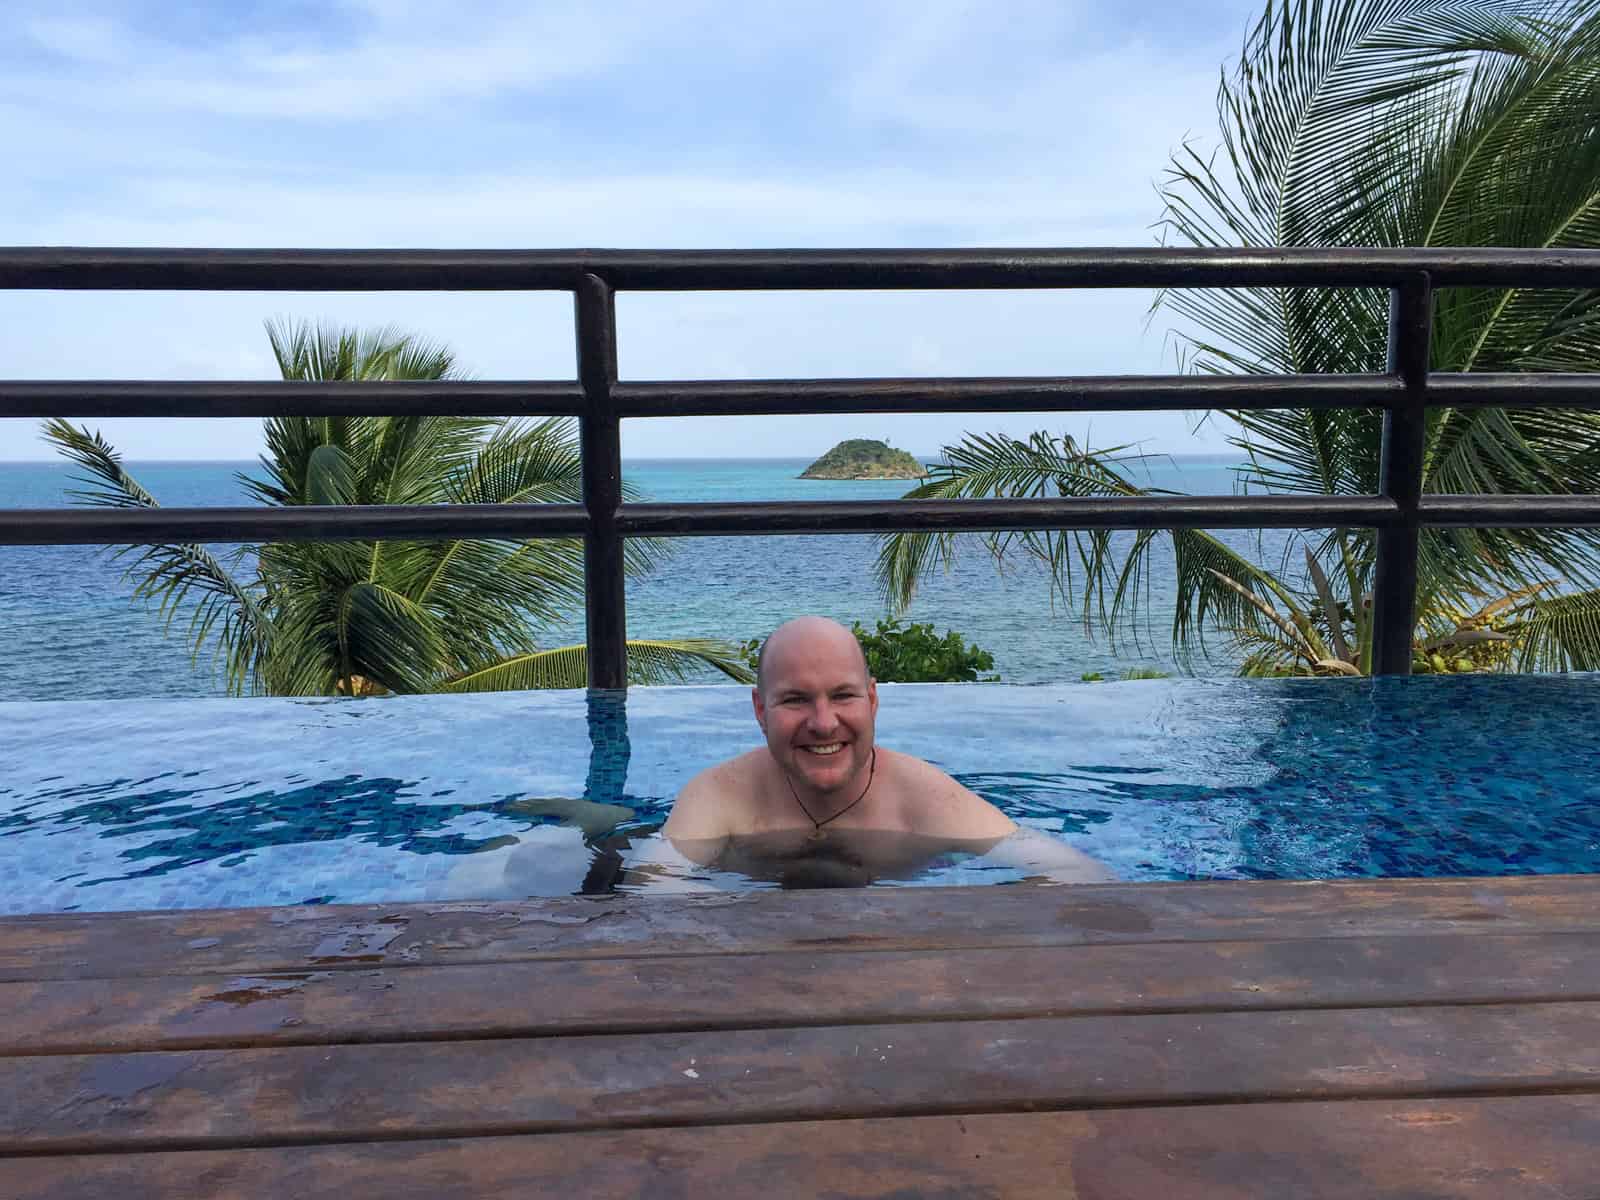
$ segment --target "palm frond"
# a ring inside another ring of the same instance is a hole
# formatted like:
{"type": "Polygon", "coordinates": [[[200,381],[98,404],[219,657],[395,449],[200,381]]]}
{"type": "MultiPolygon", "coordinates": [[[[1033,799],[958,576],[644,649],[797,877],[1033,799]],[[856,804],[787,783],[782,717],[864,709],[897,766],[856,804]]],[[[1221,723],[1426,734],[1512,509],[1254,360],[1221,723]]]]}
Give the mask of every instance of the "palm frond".
{"type": "MultiPolygon", "coordinates": [[[[581,684],[582,647],[535,651],[540,632],[565,623],[583,599],[583,547],[574,539],[462,539],[427,542],[378,541],[276,542],[241,550],[255,576],[242,584],[199,546],[150,546],[129,570],[137,596],[156,599],[168,617],[194,599],[190,633],[196,649],[214,643],[225,662],[230,688],[292,695],[371,694],[581,684]]],[[[274,417],[263,423],[267,447],[258,477],[240,476],[240,482],[260,503],[279,506],[571,503],[582,499],[582,472],[575,428],[570,419],[532,422],[491,418],[380,416],[307,418],[274,417]]],[[[267,323],[269,343],[282,375],[288,380],[365,381],[460,378],[452,351],[393,328],[354,330],[279,319],[267,323]]],[[[708,667],[744,682],[751,676],[734,647],[703,639],[630,642],[630,677],[639,683],[686,679],[708,667]]],[[[46,434],[89,474],[80,501],[118,507],[155,506],[155,500],[125,471],[109,443],[58,421],[46,434]]],[[[664,542],[631,538],[624,546],[624,564],[630,575],[649,570],[665,555],[664,542]]]]}
{"type": "MultiPolygon", "coordinates": [[[[453,692],[476,692],[588,687],[587,647],[581,644],[544,650],[530,650],[493,662],[485,663],[442,682],[439,690],[453,692]]],[[[676,639],[672,640],[631,640],[627,642],[628,679],[631,684],[654,684],[681,682],[694,676],[699,670],[710,666],[739,683],[754,683],[754,676],[739,657],[736,648],[708,639],[676,639]]]]}
{"type": "Polygon", "coordinates": [[[1278,628],[1285,644],[1294,646],[1296,652],[1311,665],[1328,657],[1325,649],[1319,645],[1309,628],[1309,623],[1303,621],[1303,614],[1291,613],[1291,617],[1298,616],[1302,618],[1302,622],[1298,624],[1280,614],[1270,605],[1239,583],[1220,572],[1212,571],[1213,577],[1225,588],[1237,594],[1243,602],[1251,606],[1264,618],[1278,628]]]}
{"type": "Polygon", "coordinates": [[[1518,641],[1517,662],[1519,669],[1537,671],[1600,670],[1600,588],[1535,600],[1519,612],[1520,619],[1505,629],[1518,641]]]}
{"type": "MultiPolygon", "coordinates": [[[[1217,92],[1221,148],[1210,157],[1187,145],[1174,157],[1163,190],[1162,241],[1204,246],[1367,245],[1600,246],[1600,4],[1593,0],[1289,0],[1270,3],[1217,92]]],[[[1386,296],[1368,289],[1177,289],[1160,293],[1151,309],[1173,313],[1180,361],[1190,370],[1215,373],[1380,371],[1386,368],[1386,296]]],[[[1424,489],[1429,492],[1562,494],[1600,492],[1600,418],[1584,411],[1473,409],[1430,412],[1426,436],[1424,489]]],[[[1455,288],[1437,294],[1431,360],[1439,370],[1594,370],[1600,363],[1600,291],[1455,288]]],[[[1425,531],[1419,564],[1419,606],[1430,629],[1475,597],[1560,575],[1585,588],[1600,581],[1600,534],[1587,530],[1442,529],[1425,531]]],[[[1241,482],[1268,493],[1369,494],[1376,491],[1382,417],[1375,411],[1228,412],[1240,429],[1233,442],[1250,462],[1241,482]]],[[[1357,596],[1370,582],[1373,546],[1367,531],[1334,531],[1308,550],[1342,567],[1361,646],[1369,645],[1357,596]]]]}
{"type": "Polygon", "coordinates": [[[1311,549],[1305,547],[1305,560],[1307,572],[1315,588],[1325,624],[1329,631],[1329,640],[1335,656],[1342,661],[1353,662],[1344,634],[1342,617],[1339,604],[1333,592],[1331,583],[1311,549]]]}
{"type": "Polygon", "coordinates": [[[355,680],[399,694],[432,691],[445,659],[445,634],[431,613],[381,584],[359,580],[337,591],[318,581],[308,588],[281,591],[274,597],[281,609],[282,646],[268,666],[277,690],[293,694],[332,694],[339,691],[356,692],[355,680]]]}
{"type": "MultiPolygon", "coordinates": [[[[983,540],[998,566],[1013,552],[1032,557],[1048,569],[1054,591],[1079,609],[1086,629],[1105,628],[1114,644],[1124,635],[1140,646],[1158,549],[1170,544],[1178,588],[1171,637],[1180,657],[1206,652],[1207,626],[1255,628],[1264,618],[1249,597],[1269,596],[1290,607],[1297,603],[1291,590],[1262,568],[1205,530],[1171,529],[1121,534],[1106,530],[1025,532],[989,535],[983,540]]],[[[1127,496],[1162,494],[1160,490],[1137,485],[1126,473],[1145,457],[1127,454],[1123,446],[1104,451],[1083,450],[1072,438],[1037,433],[1025,441],[998,435],[970,435],[945,449],[928,480],[904,498],[1127,496]]],[[[892,612],[908,606],[921,579],[937,566],[953,562],[960,540],[951,534],[900,533],[881,538],[876,575],[892,612]]]]}
{"type": "MultiPolygon", "coordinates": [[[[912,502],[922,499],[1129,496],[1151,493],[1128,480],[1123,469],[1142,460],[1143,456],[1125,454],[1126,446],[1094,451],[1081,448],[1071,436],[1055,437],[1041,430],[1025,441],[1003,435],[969,434],[957,444],[944,447],[939,462],[930,467],[927,480],[901,497],[912,502]]],[[[875,574],[891,612],[901,612],[909,605],[922,578],[938,566],[950,567],[962,539],[950,534],[899,533],[881,537],[875,574]]],[[[1102,531],[1029,531],[981,536],[998,565],[1013,545],[1050,566],[1063,596],[1072,584],[1073,563],[1093,557],[1096,543],[1104,540],[1102,531]]]]}
{"type": "MultiPolygon", "coordinates": [[[[134,598],[153,602],[168,629],[179,612],[191,605],[188,628],[192,659],[197,659],[214,633],[216,638],[215,659],[229,693],[239,694],[252,688],[273,645],[275,628],[257,593],[235,579],[227,567],[202,544],[161,544],[121,547],[111,551],[116,560],[136,551],[138,556],[124,568],[123,579],[135,581],[134,598]]],[[[42,435],[89,475],[79,479],[87,488],[69,493],[89,505],[116,508],[156,508],[160,504],[125,468],[115,449],[103,437],[58,418],[47,422],[42,435]]]]}

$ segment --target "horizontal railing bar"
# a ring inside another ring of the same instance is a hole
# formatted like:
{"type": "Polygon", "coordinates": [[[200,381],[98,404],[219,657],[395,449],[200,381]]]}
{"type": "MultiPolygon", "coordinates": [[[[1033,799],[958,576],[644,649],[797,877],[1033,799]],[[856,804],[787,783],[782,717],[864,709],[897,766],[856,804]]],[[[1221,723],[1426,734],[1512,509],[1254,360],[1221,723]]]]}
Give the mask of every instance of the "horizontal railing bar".
{"type": "MultiPolygon", "coordinates": [[[[901,500],[659,504],[633,503],[621,506],[618,528],[626,536],[664,536],[783,533],[859,533],[905,531],[985,531],[1009,529],[1206,527],[1211,528],[1381,526],[1394,517],[1394,505],[1378,497],[1307,497],[1163,496],[1057,499],[914,501],[901,500]]],[[[118,544],[247,542],[281,540],[311,540],[570,537],[584,534],[588,523],[581,505],[492,505],[273,507],[100,509],[96,508],[0,509],[0,544],[118,544]]]]}
{"type": "Polygon", "coordinates": [[[1276,497],[1163,496],[1139,497],[1000,500],[996,499],[713,503],[623,504],[619,525],[629,536],[689,536],[794,533],[967,532],[1052,529],[1235,528],[1298,528],[1382,526],[1397,515],[1393,503],[1378,497],[1276,497]]]}
{"type": "Polygon", "coordinates": [[[1513,407],[1600,408],[1600,375],[1580,373],[1432,373],[1428,377],[1427,400],[1429,405],[1439,407],[1475,407],[1494,406],[1513,407]]]}
{"type": "Polygon", "coordinates": [[[544,250],[465,250],[207,249],[21,247],[0,249],[0,288],[183,290],[573,290],[584,273],[596,275],[616,289],[655,290],[1320,286],[1393,286],[1425,269],[1436,286],[1600,287],[1600,250],[1503,248],[1378,248],[1356,247],[1229,248],[1185,247],[1071,248],[676,250],[588,249],[544,250]]]}
{"type": "MultiPolygon", "coordinates": [[[[738,503],[631,503],[622,505],[619,526],[626,536],[694,536],[764,534],[987,531],[1065,528],[1293,528],[1384,527],[1396,517],[1394,503],[1376,496],[1144,496],[1092,498],[835,501],[777,501],[738,503]]],[[[582,506],[560,504],[494,505],[0,509],[0,545],[199,543],[310,540],[575,537],[584,534],[588,523],[582,506]]],[[[1600,496],[1475,496],[1427,495],[1421,502],[1425,525],[1600,527],[1600,496]]]]}
{"type": "MultiPolygon", "coordinates": [[[[1145,376],[879,378],[659,381],[621,382],[614,388],[622,417],[634,418],[693,415],[749,415],[875,412],[1136,411],[1148,410],[1385,407],[1405,396],[1398,378],[1383,373],[1292,376],[1145,376]]],[[[575,381],[385,381],[381,382],[74,380],[0,380],[0,417],[217,417],[350,415],[577,416],[586,411],[582,390],[575,381]]],[[[1600,376],[1584,374],[1440,374],[1430,375],[1429,401],[1437,407],[1520,406],[1600,408],[1600,376]]]]}
{"type": "MultiPolygon", "coordinates": [[[[1388,375],[1343,374],[1298,376],[1136,376],[645,381],[618,384],[615,391],[624,417],[946,411],[1130,411],[1175,409],[1384,407],[1404,396],[1400,382],[1388,375]]],[[[581,387],[570,381],[320,382],[282,381],[12,381],[0,381],[0,417],[237,417],[291,415],[410,415],[533,416],[581,415],[585,409],[581,387]]],[[[1600,378],[1577,373],[1541,375],[1437,375],[1430,377],[1430,401],[1444,407],[1505,406],[1600,407],[1600,378]]]]}
{"type": "Polygon", "coordinates": [[[1529,496],[1525,495],[1463,495],[1425,494],[1420,500],[1420,514],[1424,525],[1439,527],[1480,527],[1513,528],[1553,527],[1592,528],[1600,527],[1600,496],[1582,495],[1529,496]]]}
{"type": "Polygon", "coordinates": [[[417,381],[309,382],[274,380],[209,382],[187,381],[0,381],[0,417],[209,417],[450,415],[455,416],[542,416],[581,415],[586,405],[577,382],[557,381],[417,381]]]}
{"type": "Polygon", "coordinates": [[[1383,407],[1404,397],[1403,385],[1393,376],[1348,374],[1300,376],[1108,376],[1037,378],[898,378],[620,382],[613,391],[622,417],[888,412],[1126,411],[1229,408],[1246,409],[1290,408],[1383,407]]]}
{"type": "Polygon", "coordinates": [[[484,505],[227,507],[107,509],[98,508],[0,509],[0,545],[206,543],[234,543],[291,540],[430,540],[464,538],[513,539],[583,536],[588,522],[583,506],[575,504],[484,505]]]}

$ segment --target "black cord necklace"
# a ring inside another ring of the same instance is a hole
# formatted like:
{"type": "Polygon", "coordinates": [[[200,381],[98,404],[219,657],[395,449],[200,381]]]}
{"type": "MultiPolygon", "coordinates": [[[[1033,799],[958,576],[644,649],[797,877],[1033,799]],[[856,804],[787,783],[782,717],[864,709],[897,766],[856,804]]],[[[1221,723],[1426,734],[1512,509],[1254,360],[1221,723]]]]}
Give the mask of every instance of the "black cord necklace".
{"type": "Polygon", "coordinates": [[[862,792],[855,800],[824,820],[820,821],[813,817],[800,798],[787,772],[782,772],[789,789],[797,804],[814,826],[813,835],[820,833],[822,828],[850,811],[864,799],[871,786],[875,776],[876,754],[876,746],[872,751],[869,770],[869,778],[862,792]]]}

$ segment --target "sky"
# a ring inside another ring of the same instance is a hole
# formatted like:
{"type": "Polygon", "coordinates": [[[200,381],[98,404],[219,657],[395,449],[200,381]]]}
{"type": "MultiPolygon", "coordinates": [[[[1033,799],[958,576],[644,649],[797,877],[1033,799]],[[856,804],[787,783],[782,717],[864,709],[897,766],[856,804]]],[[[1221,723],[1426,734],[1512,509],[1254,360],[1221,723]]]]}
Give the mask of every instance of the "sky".
{"type": "MultiPolygon", "coordinates": [[[[0,241],[11,246],[649,248],[1150,246],[1155,243],[1162,169],[1181,144],[1216,145],[1215,92],[1222,64],[1235,56],[1260,1],[915,1],[615,0],[611,3],[187,0],[8,0],[0,9],[0,135],[8,175],[0,185],[0,241]]],[[[622,293],[618,300],[620,376],[627,379],[1160,373],[1176,369],[1169,317],[1148,318],[1149,291],[622,293]]],[[[270,317],[398,326],[449,344],[476,379],[573,378],[572,302],[568,294],[116,293],[0,292],[0,376],[15,378],[251,379],[276,375],[262,325],[270,317]]],[[[1134,443],[1150,453],[1218,452],[1227,431],[1191,413],[866,415],[632,420],[623,425],[626,457],[810,456],[849,436],[873,436],[926,455],[972,431],[1063,431],[1100,446],[1134,443]]],[[[252,459],[262,447],[259,420],[125,419],[92,421],[128,459],[252,459]]],[[[0,420],[0,460],[50,458],[33,421],[0,420]]]]}

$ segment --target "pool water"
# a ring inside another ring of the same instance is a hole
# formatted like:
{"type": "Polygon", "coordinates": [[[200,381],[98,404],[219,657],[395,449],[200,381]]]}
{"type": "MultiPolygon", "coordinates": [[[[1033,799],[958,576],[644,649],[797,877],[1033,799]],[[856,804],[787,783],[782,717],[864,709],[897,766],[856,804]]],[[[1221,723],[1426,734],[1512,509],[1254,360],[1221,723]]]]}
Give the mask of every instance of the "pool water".
{"type": "MultiPolygon", "coordinates": [[[[668,886],[688,875],[704,887],[778,887],[777,881],[724,871],[642,872],[677,789],[698,769],[758,744],[745,688],[712,686],[636,689],[627,694],[540,693],[343,700],[76,701],[0,705],[0,913],[521,897],[668,886]]],[[[1128,880],[1479,875],[1600,871],[1600,675],[1349,680],[1164,680],[1088,685],[882,685],[878,741],[932,761],[1028,827],[1068,841],[1128,880]]],[[[1018,882],[1026,871],[955,853],[892,885],[1018,882]]]]}

